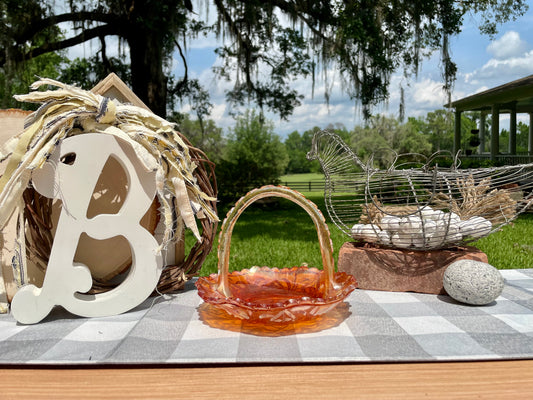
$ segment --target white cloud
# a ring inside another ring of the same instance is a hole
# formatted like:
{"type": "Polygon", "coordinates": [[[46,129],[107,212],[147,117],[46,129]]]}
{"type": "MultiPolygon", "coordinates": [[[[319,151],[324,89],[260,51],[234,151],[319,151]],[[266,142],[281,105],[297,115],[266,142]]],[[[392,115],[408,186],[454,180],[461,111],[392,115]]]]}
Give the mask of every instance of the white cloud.
{"type": "Polygon", "coordinates": [[[519,56],[503,59],[492,58],[480,68],[472,72],[465,75],[465,82],[469,84],[478,86],[482,85],[486,87],[492,87],[517,79],[530,75],[532,73],[533,57],[533,49],[519,56]]]}
{"type": "Polygon", "coordinates": [[[413,85],[412,96],[412,101],[418,104],[422,104],[426,107],[433,108],[441,108],[443,104],[446,100],[446,95],[443,89],[443,83],[439,82],[426,78],[419,82],[417,82],[413,85]]]}
{"type": "MultiPolygon", "coordinates": [[[[460,86],[465,93],[472,94],[481,92],[488,89],[532,74],[533,56],[533,50],[529,50],[529,46],[527,41],[523,40],[518,32],[514,30],[510,30],[498,39],[490,43],[487,47],[487,52],[493,56],[484,65],[470,72],[465,73],[458,75],[458,81],[456,86],[460,86]]],[[[462,96],[453,96],[459,98],[462,96]]]]}
{"type": "Polygon", "coordinates": [[[190,104],[186,103],[185,103],[181,106],[180,111],[182,113],[186,113],[184,114],[190,113],[192,112],[192,108],[190,104]]]}
{"type": "Polygon", "coordinates": [[[475,94],[480,93],[489,89],[490,88],[486,86],[482,86],[480,87],[475,90],[475,94]]]}
{"type": "Polygon", "coordinates": [[[531,74],[531,67],[533,64],[533,50],[532,50],[520,56],[507,59],[491,59],[480,69],[480,77],[489,77],[505,75],[515,75],[526,76],[531,74]]]}
{"type": "Polygon", "coordinates": [[[210,117],[214,120],[216,121],[220,121],[223,119],[226,109],[226,104],[222,103],[221,104],[217,104],[213,106],[210,117]]]}
{"type": "Polygon", "coordinates": [[[521,56],[525,52],[526,52],[529,46],[528,46],[527,42],[521,39],[519,33],[515,31],[508,31],[500,38],[490,43],[487,48],[487,52],[492,55],[495,59],[500,60],[521,56]]]}
{"type": "MultiPolygon", "coordinates": [[[[289,121],[280,121],[276,123],[277,127],[277,131],[282,137],[295,130],[297,130],[301,133],[314,127],[325,128],[329,125],[340,123],[349,129],[353,128],[357,117],[354,109],[353,102],[347,101],[341,103],[328,105],[322,102],[314,101],[311,99],[305,99],[301,106],[296,108],[289,121]]],[[[272,114],[271,119],[275,121],[276,117],[272,114]]]]}

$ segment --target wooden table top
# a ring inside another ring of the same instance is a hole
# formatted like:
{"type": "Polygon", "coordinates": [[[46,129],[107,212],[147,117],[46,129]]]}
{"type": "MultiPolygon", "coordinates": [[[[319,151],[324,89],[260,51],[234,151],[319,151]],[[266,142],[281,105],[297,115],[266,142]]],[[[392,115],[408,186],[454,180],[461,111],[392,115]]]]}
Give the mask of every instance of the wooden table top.
{"type": "Polygon", "coordinates": [[[79,368],[28,367],[24,368],[0,368],[0,377],[2,384],[0,399],[121,399],[171,399],[175,398],[231,400],[240,399],[289,399],[293,400],[330,399],[423,399],[533,399],[533,360],[515,360],[511,361],[464,362],[343,364],[325,365],[293,365],[198,367],[162,367],[158,366],[79,368]]]}

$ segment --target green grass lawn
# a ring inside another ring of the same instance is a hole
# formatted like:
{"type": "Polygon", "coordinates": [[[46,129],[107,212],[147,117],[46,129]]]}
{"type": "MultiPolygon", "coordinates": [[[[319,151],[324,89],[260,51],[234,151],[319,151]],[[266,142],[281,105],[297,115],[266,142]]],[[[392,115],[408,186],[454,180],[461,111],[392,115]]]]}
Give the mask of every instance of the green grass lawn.
{"type": "Polygon", "coordinates": [[[533,268],[533,214],[522,214],[512,223],[503,227],[501,230],[479,240],[473,244],[487,254],[490,264],[499,269],[528,268],[533,268]]]}
{"type": "Polygon", "coordinates": [[[280,179],[282,182],[286,182],[290,184],[292,182],[296,182],[319,181],[324,181],[324,175],[321,173],[305,173],[303,174],[294,174],[281,176],[280,179]]]}
{"type": "MultiPolygon", "coordinates": [[[[239,270],[253,266],[290,267],[306,263],[310,266],[323,267],[317,233],[311,218],[302,208],[288,200],[280,198],[275,204],[264,206],[253,204],[244,211],[237,221],[232,236],[230,258],[230,270],[239,270]]],[[[213,249],[206,259],[201,270],[201,275],[206,275],[217,272],[217,257],[218,235],[213,249]]],[[[336,261],[341,244],[350,239],[332,224],[328,223],[334,248],[334,256],[336,261]]],[[[317,204],[323,213],[326,213],[323,198],[323,194],[319,192],[303,193],[309,199],[317,204]]],[[[221,219],[226,216],[219,216],[221,219]]]]}
{"type": "MultiPolygon", "coordinates": [[[[247,208],[238,220],[233,231],[230,256],[230,270],[239,270],[253,266],[290,267],[306,263],[310,266],[321,267],[322,262],[317,234],[311,219],[304,210],[289,200],[280,199],[275,203],[269,206],[253,204],[247,208]]],[[[523,214],[513,223],[502,228],[502,230],[471,244],[486,252],[490,264],[499,269],[522,268],[533,268],[533,214],[523,214]]],[[[302,192],[305,196],[316,204],[322,211],[328,224],[333,242],[335,262],[337,262],[339,250],[343,243],[351,239],[340,231],[329,219],[326,209],[322,192],[302,192]]],[[[204,263],[200,275],[206,275],[217,272],[217,258],[218,234],[212,249],[204,263]]],[[[186,244],[190,246],[193,240],[191,235],[187,235],[186,244]]],[[[222,220],[226,215],[218,215],[222,220]]],[[[301,182],[302,178],[293,181],[301,182]]]]}

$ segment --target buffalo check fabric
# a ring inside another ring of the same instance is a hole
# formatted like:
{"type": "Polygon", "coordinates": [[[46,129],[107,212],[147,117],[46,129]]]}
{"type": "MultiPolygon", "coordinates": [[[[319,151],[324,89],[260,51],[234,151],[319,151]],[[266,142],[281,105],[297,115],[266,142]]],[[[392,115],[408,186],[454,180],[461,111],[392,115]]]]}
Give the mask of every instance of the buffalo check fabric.
{"type": "Polygon", "coordinates": [[[101,318],[79,318],[57,307],[42,323],[34,325],[20,325],[9,315],[0,315],[0,364],[86,365],[91,364],[190,364],[342,362],[472,360],[524,359],[533,357],[533,269],[500,271],[505,279],[504,291],[496,301],[486,306],[470,306],[456,302],[447,296],[423,294],[355,290],[342,306],[347,310],[347,316],[329,328],[317,331],[310,330],[290,335],[262,336],[238,329],[238,323],[231,329],[222,329],[208,325],[203,319],[200,311],[202,303],[191,281],[182,293],[150,298],[130,312],[117,316],[101,318]]]}

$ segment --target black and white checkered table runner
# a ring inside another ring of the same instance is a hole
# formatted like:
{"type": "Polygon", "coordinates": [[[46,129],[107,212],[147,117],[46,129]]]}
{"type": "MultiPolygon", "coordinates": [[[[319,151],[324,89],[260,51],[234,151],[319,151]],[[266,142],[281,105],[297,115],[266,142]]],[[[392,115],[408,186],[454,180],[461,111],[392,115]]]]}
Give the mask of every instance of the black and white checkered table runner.
{"type": "Polygon", "coordinates": [[[76,317],[58,308],[41,323],[29,326],[17,324],[10,315],[0,315],[0,364],[165,364],[339,362],[467,360],[488,360],[533,358],[533,269],[501,271],[506,283],[503,293],[493,304],[480,307],[459,304],[448,297],[424,294],[355,290],[346,301],[350,315],[336,326],[321,331],[274,337],[259,336],[239,331],[213,328],[201,320],[198,307],[203,303],[191,282],[183,293],[150,298],[134,310],[118,316],[91,319],[76,317]]]}

